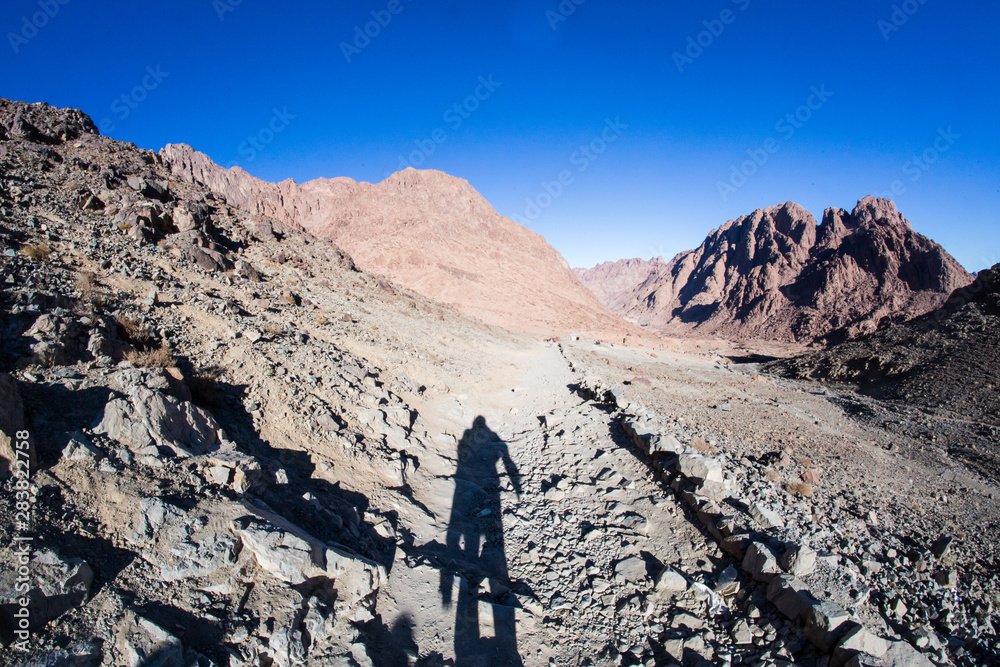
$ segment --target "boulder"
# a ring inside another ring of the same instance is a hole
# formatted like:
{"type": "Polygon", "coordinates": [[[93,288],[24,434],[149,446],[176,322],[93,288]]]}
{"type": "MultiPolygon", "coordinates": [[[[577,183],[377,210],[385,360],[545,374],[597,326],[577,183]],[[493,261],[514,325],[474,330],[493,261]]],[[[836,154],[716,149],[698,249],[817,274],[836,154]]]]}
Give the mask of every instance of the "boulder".
{"type": "Polygon", "coordinates": [[[107,403],[102,418],[94,428],[94,433],[105,435],[121,443],[138,455],[146,457],[145,463],[153,465],[160,454],[160,448],[164,448],[177,456],[185,457],[203,454],[223,448],[232,450],[234,446],[221,438],[219,425],[209,413],[189,402],[183,402],[142,385],[131,384],[125,388],[125,397],[114,398],[107,403]]]}
{"type": "Polygon", "coordinates": [[[801,578],[805,578],[812,574],[815,570],[817,559],[817,552],[807,545],[797,545],[785,551],[782,557],[781,564],[784,570],[796,577],[801,578]]]}
{"type": "Polygon", "coordinates": [[[356,618],[365,616],[359,604],[370,598],[381,586],[385,578],[384,569],[379,565],[349,552],[341,547],[323,543],[281,518],[255,509],[255,515],[242,516],[232,522],[232,531],[241,539],[243,546],[251,551],[262,569],[279,580],[294,585],[315,577],[324,577],[331,579],[337,592],[337,604],[356,618]]]}
{"type": "Polygon", "coordinates": [[[680,474],[686,477],[694,479],[715,482],[720,484],[724,482],[721,463],[716,459],[694,454],[682,454],[679,458],[677,466],[680,474]]]}
{"type": "Polygon", "coordinates": [[[833,601],[825,600],[816,603],[808,610],[805,616],[805,634],[812,644],[824,652],[831,650],[849,626],[851,617],[849,613],[833,601]]]}
{"type": "Polygon", "coordinates": [[[811,608],[817,602],[810,593],[805,583],[790,575],[777,575],[770,582],[767,592],[767,599],[787,618],[796,623],[803,621],[811,608]]]}
{"type": "Polygon", "coordinates": [[[743,568],[754,580],[764,583],[768,583],[781,572],[776,553],[768,546],[758,542],[753,542],[748,547],[742,564],[743,568]]]}

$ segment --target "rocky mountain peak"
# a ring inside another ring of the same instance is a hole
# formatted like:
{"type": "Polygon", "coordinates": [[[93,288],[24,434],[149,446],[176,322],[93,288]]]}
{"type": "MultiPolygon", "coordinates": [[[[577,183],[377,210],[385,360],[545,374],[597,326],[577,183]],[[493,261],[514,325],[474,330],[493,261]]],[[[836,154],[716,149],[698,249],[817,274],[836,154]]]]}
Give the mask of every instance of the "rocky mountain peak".
{"type": "Polygon", "coordinates": [[[791,341],[850,336],[873,330],[884,319],[909,319],[940,306],[952,291],[973,279],[941,246],[915,232],[891,200],[864,197],[849,214],[845,209],[828,208],[819,227],[811,213],[793,202],[757,210],[710,233],[701,247],[678,255],[661,270],[634,284],[631,291],[619,284],[612,300],[591,280],[587,284],[616,311],[637,322],[673,332],[697,331],[739,338],[761,338],[791,341]]]}

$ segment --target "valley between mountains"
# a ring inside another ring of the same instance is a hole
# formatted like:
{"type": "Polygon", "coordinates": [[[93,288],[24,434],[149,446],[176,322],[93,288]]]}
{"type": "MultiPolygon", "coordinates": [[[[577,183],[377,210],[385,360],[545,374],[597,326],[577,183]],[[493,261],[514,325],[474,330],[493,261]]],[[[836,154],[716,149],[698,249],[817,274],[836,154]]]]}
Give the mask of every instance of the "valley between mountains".
{"type": "Polygon", "coordinates": [[[154,153],[101,136],[82,111],[2,100],[0,104],[0,362],[0,636],[2,665],[173,667],[480,665],[987,665],[1000,660],[1000,476],[997,472],[996,270],[970,276],[939,246],[917,234],[888,200],[863,199],[852,212],[830,209],[820,223],[793,204],[761,209],[712,233],[703,248],[651,267],[638,262],[584,277],[591,293],[545,240],[501,217],[467,183],[441,173],[406,170],[377,185],[350,181],[267,184],[179,145],[154,153]],[[834,312],[823,308],[839,291],[853,295],[834,312]]]}

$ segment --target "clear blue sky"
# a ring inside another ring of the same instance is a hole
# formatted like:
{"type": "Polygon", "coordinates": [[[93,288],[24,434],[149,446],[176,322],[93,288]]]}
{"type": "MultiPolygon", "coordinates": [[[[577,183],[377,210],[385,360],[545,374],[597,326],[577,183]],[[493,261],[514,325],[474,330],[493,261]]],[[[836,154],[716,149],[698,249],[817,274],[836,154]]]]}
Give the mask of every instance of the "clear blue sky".
{"type": "Polygon", "coordinates": [[[468,179],[498,210],[540,232],[576,266],[625,257],[666,255],[696,246],[712,228],[753,209],[794,199],[818,216],[826,206],[852,207],[863,195],[890,192],[916,229],[940,242],[972,271],[1000,261],[1000,49],[995,33],[1000,21],[1000,3],[990,0],[845,1],[836,3],[736,0],[691,3],[575,1],[541,0],[515,0],[492,3],[402,0],[267,3],[260,0],[177,0],[167,3],[72,0],[6,0],[0,8],[0,96],[85,109],[111,136],[155,150],[170,142],[187,142],[224,165],[237,164],[267,180],[344,176],[378,182],[406,160],[468,179]],[[369,42],[354,38],[375,19],[369,42]]]}

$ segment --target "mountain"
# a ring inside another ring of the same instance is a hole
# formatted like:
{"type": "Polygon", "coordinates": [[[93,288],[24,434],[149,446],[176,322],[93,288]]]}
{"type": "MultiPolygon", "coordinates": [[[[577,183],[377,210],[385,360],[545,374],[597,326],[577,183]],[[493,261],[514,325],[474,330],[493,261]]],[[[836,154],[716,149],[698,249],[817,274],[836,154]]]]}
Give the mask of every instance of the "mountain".
{"type": "Polygon", "coordinates": [[[972,277],[939,245],[915,232],[890,199],[863,198],[852,211],[828,208],[820,225],[803,207],[791,202],[755,211],[713,231],[698,249],[681,253],[664,266],[656,268],[627,294],[615,278],[608,289],[594,287],[594,280],[587,282],[614,310],[629,319],[667,332],[713,334],[739,339],[763,339],[785,341],[839,340],[875,330],[883,320],[906,320],[939,307],[953,290],[971,283],[972,277]]]}
{"type": "Polygon", "coordinates": [[[500,215],[467,181],[437,171],[406,169],[375,185],[346,178],[320,179],[298,184],[290,179],[274,185],[251,176],[240,168],[224,169],[187,145],[169,145],[160,152],[177,178],[205,185],[230,204],[253,215],[270,217],[333,241],[351,255],[359,266],[489,323],[539,333],[551,333],[578,330],[609,335],[636,331],[610,312],[577,279],[561,255],[539,235],[500,215]]]}
{"type": "Polygon", "coordinates": [[[596,295],[601,302],[614,312],[622,312],[631,299],[635,286],[643,283],[650,275],[666,266],[662,259],[658,257],[648,261],[641,259],[629,259],[603,263],[591,269],[574,268],[573,271],[581,282],[596,295]]]}

